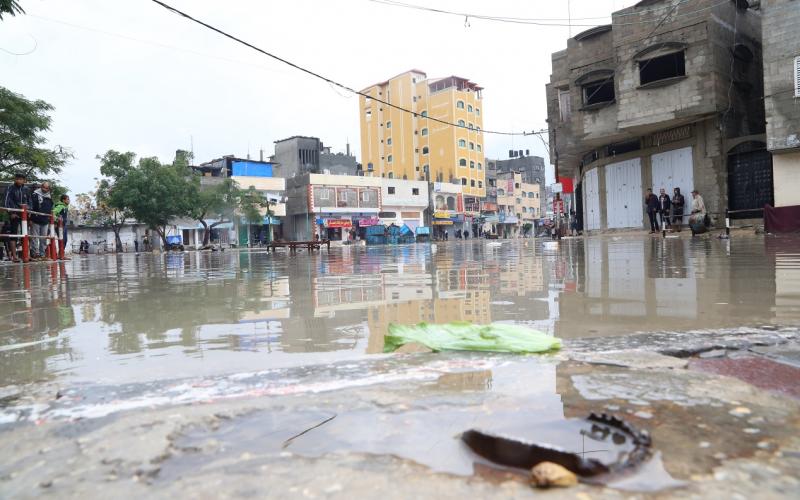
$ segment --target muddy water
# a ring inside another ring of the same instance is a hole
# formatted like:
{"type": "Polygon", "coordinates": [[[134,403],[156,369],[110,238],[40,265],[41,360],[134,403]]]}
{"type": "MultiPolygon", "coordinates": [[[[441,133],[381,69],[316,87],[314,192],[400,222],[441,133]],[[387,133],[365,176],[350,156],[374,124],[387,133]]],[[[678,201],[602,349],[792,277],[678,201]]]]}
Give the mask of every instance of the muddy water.
{"type": "Polygon", "coordinates": [[[382,337],[390,322],[509,321],[524,323],[564,338],[621,335],[642,331],[712,329],[732,326],[800,323],[800,239],[746,237],[728,241],[712,239],[668,239],[622,236],[560,242],[511,241],[491,244],[481,241],[379,248],[332,248],[330,253],[293,255],[241,252],[83,257],[61,265],[0,266],[0,385],[49,380],[116,384],[302,366],[361,359],[382,351],[382,337]]]}

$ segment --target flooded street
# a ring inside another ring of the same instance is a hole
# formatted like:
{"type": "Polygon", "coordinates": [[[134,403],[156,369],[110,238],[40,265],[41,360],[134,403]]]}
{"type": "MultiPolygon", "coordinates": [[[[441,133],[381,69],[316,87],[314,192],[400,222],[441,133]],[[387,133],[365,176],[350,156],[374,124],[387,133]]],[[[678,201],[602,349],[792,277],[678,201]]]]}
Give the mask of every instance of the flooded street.
{"type": "MultiPolygon", "coordinates": [[[[647,237],[626,235],[561,240],[470,241],[391,247],[333,247],[330,252],[290,254],[241,251],[92,256],[63,263],[0,267],[0,452],[0,496],[34,497],[46,490],[61,496],[95,497],[127,492],[133,478],[139,495],[203,497],[210,487],[221,496],[280,496],[281,491],[307,497],[368,495],[377,488],[396,488],[386,496],[533,495],[525,477],[477,456],[457,438],[473,427],[557,447],[612,464],[630,453],[630,442],[600,442],[582,419],[593,412],[615,414],[653,435],[653,459],[634,476],[577,488],[593,496],[613,498],[639,492],[685,496],[767,493],[775,497],[799,495],[800,438],[800,239],[741,235],[731,240],[647,237]],[[449,322],[506,322],[529,326],[564,339],[561,352],[530,356],[454,352],[383,355],[383,339],[390,323],[449,322]]],[[[549,493],[574,497],[575,490],[549,493]]]]}

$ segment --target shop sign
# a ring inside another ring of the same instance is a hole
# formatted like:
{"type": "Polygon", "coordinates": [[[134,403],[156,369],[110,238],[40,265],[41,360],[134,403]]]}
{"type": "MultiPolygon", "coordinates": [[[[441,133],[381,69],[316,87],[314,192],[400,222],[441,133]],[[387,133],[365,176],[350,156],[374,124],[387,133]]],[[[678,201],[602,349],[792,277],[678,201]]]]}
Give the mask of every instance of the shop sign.
{"type": "Polygon", "coordinates": [[[380,223],[380,219],[376,217],[369,217],[367,218],[361,218],[357,219],[357,224],[358,222],[359,227],[365,227],[379,225],[380,223]]]}
{"type": "Polygon", "coordinates": [[[434,213],[434,218],[439,219],[449,219],[451,216],[449,212],[445,211],[438,211],[434,213]]]}
{"type": "Polygon", "coordinates": [[[352,228],[352,223],[350,220],[342,219],[327,219],[325,222],[326,227],[331,228],[352,228]]]}
{"type": "Polygon", "coordinates": [[[449,219],[445,219],[447,220],[435,220],[431,223],[434,225],[453,225],[453,221],[449,219]]]}

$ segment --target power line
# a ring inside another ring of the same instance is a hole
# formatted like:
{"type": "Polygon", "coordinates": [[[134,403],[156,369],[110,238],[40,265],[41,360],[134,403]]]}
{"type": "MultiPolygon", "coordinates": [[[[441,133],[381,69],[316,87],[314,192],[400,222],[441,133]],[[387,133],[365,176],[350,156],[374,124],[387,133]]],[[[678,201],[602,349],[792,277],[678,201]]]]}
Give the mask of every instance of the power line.
{"type": "MultiPolygon", "coordinates": [[[[160,6],[174,13],[221,35],[260,53],[318,79],[322,80],[330,85],[373,100],[390,107],[417,117],[421,117],[419,113],[372,96],[329,78],[281,57],[271,53],[205,22],[193,17],[186,13],[159,0],[150,0],[160,6]]],[[[515,136],[521,136],[541,134],[548,131],[516,132],[509,132],[486,130],[478,131],[487,134],[515,136]]],[[[427,116],[426,119],[445,125],[475,131],[466,126],[433,117],[427,116]]]]}
{"type": "MultiPolygon", "coordinates": [[[[367,0],[374,3],[390,6],[462,17],[466,19],[473,18],[488,21],[517,24],[541,26],[566,27],[592,27],[601,25],[597,23],[591,24],[576,24],[571,22],[575,20],[584,20],[607,19],[611,16],[578,18],[528,18],[501,16],[487,15],[465,12],[451,11],[391,0],[367,0]]],[[[684,13],[676,17],[687,17],[697,13],[712,9],[728,2],[728,0],[724,0],[710,6],[684,13]]],[[[617,17],[646,14],[660,9],[658,8],[645,10],[637,10],[636,12],[615,14],[617,17]]],[[[654,23],[654,19],[649,20],[614,23],[613,26],[622,26],[654,23]]],[[[686,3],[692,0],[681,0],[678,5],[686,3]]]]}

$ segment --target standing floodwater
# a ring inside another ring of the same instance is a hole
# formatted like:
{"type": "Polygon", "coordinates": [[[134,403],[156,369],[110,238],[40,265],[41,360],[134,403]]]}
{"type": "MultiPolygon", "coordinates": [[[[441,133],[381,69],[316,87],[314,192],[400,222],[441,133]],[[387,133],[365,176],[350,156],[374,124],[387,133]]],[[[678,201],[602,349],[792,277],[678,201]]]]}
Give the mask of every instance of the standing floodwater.
{"type": "Polygon", "coordinates": [[[0,374],[3,385],[52,380],[122,383],[336,362],[381,352],[388,323],[469,321],[482,324],[500,321],[519,322],[563,338],[614,336],[637,332],[703,329],[774,324],[796,325],[800,319],[800,243],[797,239],[742,238],[733,241],[615,237],[545,243],[523,240],[489,244],[478,240],[443,244],[369,248],[333,248],[330,253],[269,254],[261,252],[191,253],[87,257],[67,263],[0,267],[0,374]]]}

